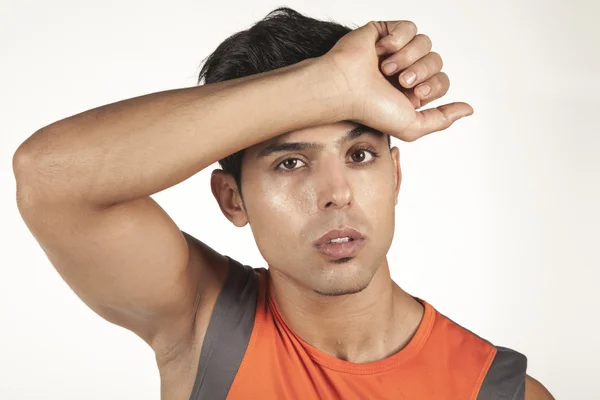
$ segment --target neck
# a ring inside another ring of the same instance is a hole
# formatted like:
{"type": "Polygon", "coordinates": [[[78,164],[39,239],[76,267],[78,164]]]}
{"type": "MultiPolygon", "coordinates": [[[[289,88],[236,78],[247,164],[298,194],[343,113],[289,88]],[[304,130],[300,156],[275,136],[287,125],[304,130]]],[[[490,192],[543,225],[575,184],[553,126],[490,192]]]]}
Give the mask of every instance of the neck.
{"type": "Polygon", "coordinates": [[[424,312],[423,306],[416,300],[402,289],[391,279],[386,258],[375,274],[370,284],[361,292],[340,296],[325,296],[299,286],[271,267],[270,272],[273,297],[282,316],[291,329],[307,343],[332,356],[355,363],[365,363],[384,359],[396,353],[406,346],[417,330],[424,312]]]}

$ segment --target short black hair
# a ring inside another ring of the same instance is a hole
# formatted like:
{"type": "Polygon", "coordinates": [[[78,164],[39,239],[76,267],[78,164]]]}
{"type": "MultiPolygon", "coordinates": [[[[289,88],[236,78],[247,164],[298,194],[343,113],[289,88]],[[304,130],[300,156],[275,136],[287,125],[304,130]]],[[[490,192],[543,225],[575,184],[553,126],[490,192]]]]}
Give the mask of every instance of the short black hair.
{"type": "MultiPolygon", "coordinates": [[[[308,17],[288,7],[279,7],[267,14],[264,18],[248,29],[235,33],[222,42],[211,55],[205,58],[198,79],[198,86],[203,82],[209,84],[244,77],[292,65],[309,58],[317,58],[328,52],[337,42],[342,37],[354,29],[332,21],[324,21],[308,17]]],[[[241,168],[244,151],[243,149],[218,161],[222,169],[233,176],[241,196],[241,168]]],[[[388,146],[392,145],[388,134],[388,146]]]]}

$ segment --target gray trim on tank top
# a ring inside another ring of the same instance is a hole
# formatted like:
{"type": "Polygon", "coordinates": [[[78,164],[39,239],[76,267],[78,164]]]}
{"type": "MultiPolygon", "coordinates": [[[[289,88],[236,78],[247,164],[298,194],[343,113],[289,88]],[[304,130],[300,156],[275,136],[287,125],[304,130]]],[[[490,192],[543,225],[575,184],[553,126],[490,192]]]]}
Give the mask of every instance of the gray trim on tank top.
{"type": "Polygon", "coordinates": [[[229,269],[227,278],[222,288],[212,313],[202,346],[199,363],[193,388],[189,400],[218,400],[226,398],[237,372],[246,351],[253,328],[258,294],[258,279],[255,272],[251,267],[244,265],[225,255],[229,260],[229,269]]]}
{"type": "Polygon", "coordinates": [[[527,360],[526,356],[519,352],[506,347],[495,346],[489,341],[485,339],[468,329],[457,323],[443,314],[436,310],[436,312],[449,320],[456,325],[467,331],[473,335],[496,348],[497,352],[480,388],[477,400],[524,400],[524,394],[527,364],[527,360]]]}
{"type": "Polygon", "coordinates": [[[481,386],[477,400],[525,400],[525,383],[527,363],[527,359],[523,354],[508,348],[496,346],[497,352],[495,357],[481,386]]]}

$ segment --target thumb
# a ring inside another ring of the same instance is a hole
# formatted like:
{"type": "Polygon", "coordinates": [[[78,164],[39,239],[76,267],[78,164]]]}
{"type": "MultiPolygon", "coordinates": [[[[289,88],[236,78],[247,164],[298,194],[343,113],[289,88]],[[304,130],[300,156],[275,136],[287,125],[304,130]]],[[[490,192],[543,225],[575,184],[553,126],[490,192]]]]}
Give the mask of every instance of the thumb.
{"type": "Polygon", "coordinates": [[[464,117],[472,115],[474,112],[473,108],[468,104],[463,102],[456,102],[443,105],[433,108],[416,112],[416,118],[414,122],[402,132],[402,140],[409,141],[414,141],[427,134],[447,129],[456,121],[464,117]]]}

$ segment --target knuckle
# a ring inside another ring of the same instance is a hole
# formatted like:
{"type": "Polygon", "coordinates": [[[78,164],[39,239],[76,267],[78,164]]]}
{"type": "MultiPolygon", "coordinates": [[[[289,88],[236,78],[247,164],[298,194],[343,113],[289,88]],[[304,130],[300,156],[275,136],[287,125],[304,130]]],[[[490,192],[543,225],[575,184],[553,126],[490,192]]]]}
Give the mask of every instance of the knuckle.
{"type": "Polygon", "coordinates": [[[438,70],[441,70],[443,67],[443,60],[439,54],[435,52],[431,52],[430,55],[430,56],[434,61],[436,65],[438,70]]]}
{"type": "Polygon", "coordinates": [[[431,86],[431,92],[428,98],[439,98],[445,95],[448,91],[448,85],[444,84],[444,81],[437,75],[436,75],[427,80],[427,84],[431,86]]]}
{"type": "Polygon", "coordinates": [[[427,51],[431,50],[432,46],[432,42],[430,38],[426,35],[422,34],[419,34],[414,38],[418,38],[419,41],[425,44],[427,51]]]}
{"type": "Polygon", "coordinates": [[[417,79],[420,80],[426,79],[431,75],[429,66],[427,64],[423,63],[424,64],[419,64],[417,68],[414,68],[414,71],[417,76],[417,79]]]}
{"type": "Polygon", "coordinates": [[[449,85],[443,85],[442,88],[442,96],[447,94],[449,90],[449,85]]]}
{"type": "Polygon", "coordinates": [[[374,20],[370,20],[365,26],[370,26],[375,28],[380,34],[385,31],[385,24],[381,21],[374,20]]]}
{"type": "Polygon", "coordinates": [[[388,44],[389,44],[395,49],[397,49],[401,47],[402,39],[401,37],[398,37],[398,34],[393,32],[384,40],[386,40],[388,44]]]}
{"type": "Polygon", "coordinates": [[[444,95],[448,92],[450,85],[450,81],[446,73],[441,72],[437,74],[436,75],[437,85],[440,87],[443,92],[444,95]]]}
{"type": "Polygon", "coordinates": [[[406,52],[402,58],[404,59],[404,63],[409,66],[413,65],[414,64],[418,61],[419,57],[416,55],[410,52],[406,52]]]}
{"type": "Polygon", "coordinates": [[[400,21],[400,23],[403,29],[409,32],[414,36],[417,34],[418,30],[416,25],[414,22],[407,20],[403,21],[400,21]]]}

